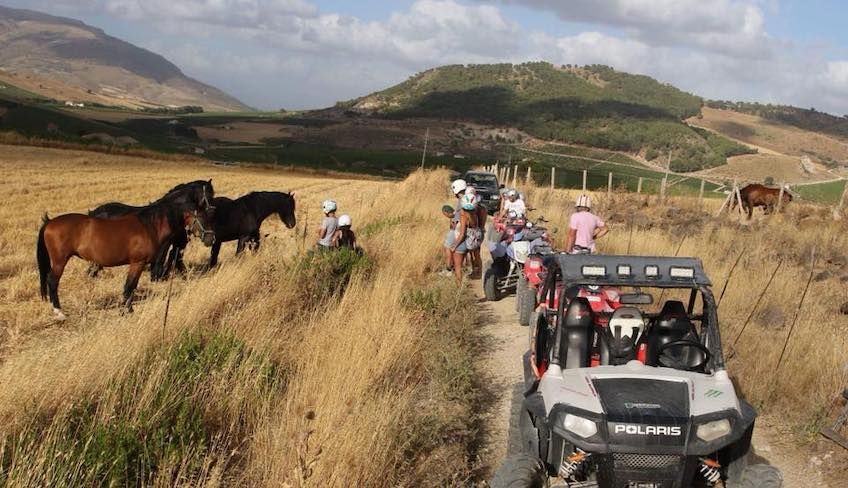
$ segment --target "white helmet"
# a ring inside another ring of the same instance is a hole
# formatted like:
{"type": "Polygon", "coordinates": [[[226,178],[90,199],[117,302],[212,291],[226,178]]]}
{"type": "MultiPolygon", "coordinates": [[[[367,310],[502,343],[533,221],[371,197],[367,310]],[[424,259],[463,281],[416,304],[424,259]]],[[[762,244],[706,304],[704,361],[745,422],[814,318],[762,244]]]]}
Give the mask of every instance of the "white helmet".
{"type": "Polygon", "coordinates": [[[515,189],[511,189],[507,191],[507,197],[512,198],[516,198],[518,197],[518,193],[515,189]]]}
{"type": "Polygon", "coordinates": [[[581,194],[576,200],[575,205],[576,207],[580,207],[591,208],[592,203],[591,200],[590,196],[583,194],[581,194]]]}
{"type": "Polygon", "coordinates": [[[466,190],[467,184],[464,179],[457,179],[451,183],[451,189],[454,195],[466,190]]]}
{"type": "Polygon", "coordinates": [[[346,214],[345,215],[341,215],[338,220],[338,225],[341,227],[348,226],[348,227],[352,225],[352,220],[350,216],[346,214]]]}
{"type": "Polygon", "coordinates": [[[325,200],[322,204],[322,208],[324,213],[330,213],[334,211],[336,211],[337,207],[336,201],[332,200],[325,200]]]}

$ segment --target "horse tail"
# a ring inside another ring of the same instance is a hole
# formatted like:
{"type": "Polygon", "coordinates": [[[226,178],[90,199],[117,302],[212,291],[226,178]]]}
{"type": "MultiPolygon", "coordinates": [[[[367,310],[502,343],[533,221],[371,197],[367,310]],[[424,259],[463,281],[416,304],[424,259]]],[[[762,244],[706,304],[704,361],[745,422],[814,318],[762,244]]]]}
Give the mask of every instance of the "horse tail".
{"type": "Polygon", "coordinates": [[[48,275],[51,271],[51,265],[49,253],[45,242],[44,235],[46,227],[50,220],[46,213],[45,213],[42,219],[43,223],[40,229],[37,242],[37,257],[40,279],[40,291],[42,299],[45,300],[48,298],[48,290],[47,281],[48,275]]]}

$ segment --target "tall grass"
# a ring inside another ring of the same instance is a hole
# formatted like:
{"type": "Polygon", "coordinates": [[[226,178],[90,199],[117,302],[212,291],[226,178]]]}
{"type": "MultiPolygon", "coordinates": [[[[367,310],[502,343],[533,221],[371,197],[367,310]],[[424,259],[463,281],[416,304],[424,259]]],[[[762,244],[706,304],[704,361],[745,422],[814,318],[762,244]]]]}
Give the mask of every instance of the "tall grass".
{"type": "Polygon", "coordinates": [[[29,203],[9,212],[2,258],[10,264],[0,292],[15,298],[0,310],[7,331],[0,371],[0,484],[13,486],[148,485],[319,486],[464,484],[468,479],[476,393],[471,350],[475,342],[474,313],[468,297],[449,279],[432,282],[427,271],[437,263],[441,218],[436,212],[448,173],[421,173],[391,188],[380,182],[315,179],[269,171],[175,166],[165,162],[111,161],[75,154],[26,149],[15,155],[31,163],[21,173],[4,161],[9,187],[29,203]],[[187,256],[191,273],[188,281],[174,280],[168,322],[162,326],[168,285],[147,282],[135,314],[120,317],[108,298],[120,290],[121,274],[113,273],[94,283],[84,276],[83,265],[70,269],[61,286],[72,318],[62,325],[47,322],[48,310],[29,290],[32,238],[29,234],[41,210],[69,204],[70,210],[114,197],[103,181],[122,173],[139,178],[125,189],[131,201],[152,190],[143,177],[154,174],[166,190],[173,180],[212,176],[220,194],[284,184],[295,191],[301,220],[293,233],[276,222],[266,223],[268,235],[260,252],[237,259],[225,251],[221,267],[202,273],[206,249],[191,247],[187,256]],[[335,196],[360,226],[374,229],[361,239],[368,253],[362,258],[352,253],[310,254],[320,199],[335,196]],[[88,160],[76,168],[102,170],[102,182],[85,186],[56,180],[63,157],[88,160]],[[416,199],[396,200],[393,191],[415,192],[416,199]]]}

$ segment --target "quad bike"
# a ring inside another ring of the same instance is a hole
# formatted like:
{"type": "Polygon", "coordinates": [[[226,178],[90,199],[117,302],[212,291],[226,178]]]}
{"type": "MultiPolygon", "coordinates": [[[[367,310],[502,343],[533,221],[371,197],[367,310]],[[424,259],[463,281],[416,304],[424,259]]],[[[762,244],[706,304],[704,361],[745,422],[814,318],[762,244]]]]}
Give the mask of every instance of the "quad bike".
{"type": "Polygon", "coordinates": [[[532,317],[529,351],[524,355],[525,391],[518,422],[522,452],[506,459],[492,479],[492,487],[557,486],[575,488],[688,488],[694,486],[716,486],[721,480],[726,488],[781,488],[783,478],[773,466],[748,463],[756,413],[751,405],[739,398],[725,368],[715,301],[701,262],[697,258],[570,255],[558,255],[550,261],[542,291],[544,300],[532,317]],[[588,286],[619,290],[618,307],[610,311],[593,306],[588,298],[569,291],[588,286]],[[642,289],[661,289],[668,298],[658,312],[653,306],[653,295],[642,289]],[[688,297],[688,305],[677,299],[688,297]]]}
{"type": "Polygon", "coordinates": [[[551,253],[550,240],[547,230],[539,224],[545,220],[540,218],[537,223],[529,222],[522,218],[502,224],[503,232],[496,231],[502,223],[495,221],[493,239],[489,241],[489,248],[492,259],[484,265],[483,274],[483,288],[486,299],[490,301],[496,301],[516,290],[522,276],[525,263],[531,254],[551,253]]]}

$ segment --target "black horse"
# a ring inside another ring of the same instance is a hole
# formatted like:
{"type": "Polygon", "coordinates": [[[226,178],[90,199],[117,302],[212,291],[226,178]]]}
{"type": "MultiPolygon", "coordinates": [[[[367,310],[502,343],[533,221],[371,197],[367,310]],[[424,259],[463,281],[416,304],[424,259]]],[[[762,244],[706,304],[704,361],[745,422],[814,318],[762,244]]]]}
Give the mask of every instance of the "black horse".
{"type": "Polygon", "coordinates": [[[233,200],[225,197],[218,197],[212,200],[215,210],[212,220],[215,233],[215,240],[211,252],[210,267],[214,267],[217,263],[218,255],[223,242],[238,240],[236,254],[240,254],[248,243],[253,249],[258,249],[260,237],[259,231],[262,223],[271,213],[277,213],[284,224],[289,229],[293,228],[296,224],[294,195],[290,193],[274,192],[253,192],[233,200]]]}
{"type": "MultiPolygon", "coordinates": [[[[212,202],[214,195],[214,188],[211,180],[198,180],[177,185],[160,198],[149,205],[164,203],[180,209],[195,210],[212,213],[214,209],[212,202]]],[[[151,279],[156,280],[164,279],[169,273],[172,261],[179,272],[184,272],[185,268],[182,258],[182,253],[188,243],[188,233],[181,227],[175,229],[171,237],[163,243],[151,265],[151,279]],[[173,259],[168,260],[168,267],[164,266],[170,248],[173,259]]],[[[111,219],[138,213],[149,206],[133,206],[118,202],[111,202],[102,205],[88,212],[88,216],[111,219]]],[[[93,277],[103,268],[93,264],[89,269],[89,275],[93,277]]],[[[213,231],[204,229],[204,234],[213,231]]]]}

